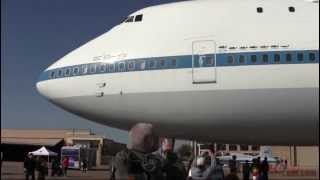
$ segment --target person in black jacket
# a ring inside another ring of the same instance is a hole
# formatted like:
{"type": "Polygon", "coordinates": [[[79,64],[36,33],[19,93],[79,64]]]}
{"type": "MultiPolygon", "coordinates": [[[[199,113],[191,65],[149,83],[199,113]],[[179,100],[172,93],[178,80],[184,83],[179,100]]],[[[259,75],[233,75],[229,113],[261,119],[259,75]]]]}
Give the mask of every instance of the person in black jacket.
{"type": "Polygon", "coordinates": [[[26,180],[29,180],[29,176],[33,177],[32,178],[32,180],[35,180],[35,174],[36,162],[31,154],[27,156],[24,162],[24,168],[26,180]]]}
{"type": "Polygon", "coordinates": [[[185,168],[183,164],[178,158],[177,154],[171,150],[166,150],[168,151],[164,152],[165,157],[164,161],[164,165],[163,169],[166,175],[166,179],[169,180],[185,180],[187,177],[187,173],[185,168]]]}

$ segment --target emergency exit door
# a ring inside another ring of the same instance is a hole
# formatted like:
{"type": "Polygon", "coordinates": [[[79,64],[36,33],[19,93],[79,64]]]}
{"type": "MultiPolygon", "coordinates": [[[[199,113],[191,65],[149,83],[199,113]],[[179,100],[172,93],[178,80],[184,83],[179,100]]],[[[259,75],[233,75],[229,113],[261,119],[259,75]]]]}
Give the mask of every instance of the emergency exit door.
{"type": "Polygon", "coordinates": [[[194,41],[192,44],[192,81],[194,84],[207,83],[216,83],[216,78],[217,74],[216,69],[216,57],[215,53],[216,49],[216,45],[214,41],[212,40],[203,40],[199,41],[194,41]]]}

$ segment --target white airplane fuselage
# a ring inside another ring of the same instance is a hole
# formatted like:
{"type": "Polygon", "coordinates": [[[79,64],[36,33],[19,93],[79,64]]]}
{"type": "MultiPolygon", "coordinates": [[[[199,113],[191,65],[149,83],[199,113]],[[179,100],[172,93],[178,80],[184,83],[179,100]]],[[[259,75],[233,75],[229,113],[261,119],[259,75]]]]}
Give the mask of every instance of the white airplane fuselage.
{"type": "Polygon", "coordinates": [[[55,104],[73,113],[102,124],[126,130],[136,123],[141,122],[153,123],[160,136],[230,143],[263,144],[288,144],[313,145],[318,143],[319,121],[319,5],[318,1],[290,0],[270,0],[266,1],[256,0],[203,0],[174,3],[145,8],[130,15],[127,21],[116,26],[111,30],[71,52],[46,69],[42,74],[37,85],[39,92],[55,104]]]}

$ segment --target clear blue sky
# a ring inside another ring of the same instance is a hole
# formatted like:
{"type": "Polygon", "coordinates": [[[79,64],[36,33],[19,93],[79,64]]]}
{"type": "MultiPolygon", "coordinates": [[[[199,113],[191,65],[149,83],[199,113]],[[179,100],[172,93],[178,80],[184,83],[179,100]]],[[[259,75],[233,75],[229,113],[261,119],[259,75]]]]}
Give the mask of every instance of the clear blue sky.
{"type": "Polygon", "coordinates": [[[121,142],[127,142],[127,132],[122,131],[105,126],[93,123],[71,114],[51,104],[37,93],[35,88],[35,84],[40,73],[48,66],[61,57],[90,40],[106,32],[114,26],[119,23],[129,14],[144,7],[163,3],[174,2],[174,0],[1,0],[1,124],[2,128],[90,128],[98,134],[103,135],[121,142]]]}

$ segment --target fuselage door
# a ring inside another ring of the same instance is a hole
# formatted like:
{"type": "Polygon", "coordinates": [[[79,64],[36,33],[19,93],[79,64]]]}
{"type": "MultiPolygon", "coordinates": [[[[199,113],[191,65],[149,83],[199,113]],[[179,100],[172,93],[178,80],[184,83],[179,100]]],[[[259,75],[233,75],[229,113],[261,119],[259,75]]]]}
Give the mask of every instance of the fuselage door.
{"type": "Polygon", "coordinates": [[[197,41],[193,41],[192,44],[192,80],[194,84],[207,83],[216,83],[216,54],[215,56],[216,45],[214,41],[212,40],[201,40],[197,41]]]}

